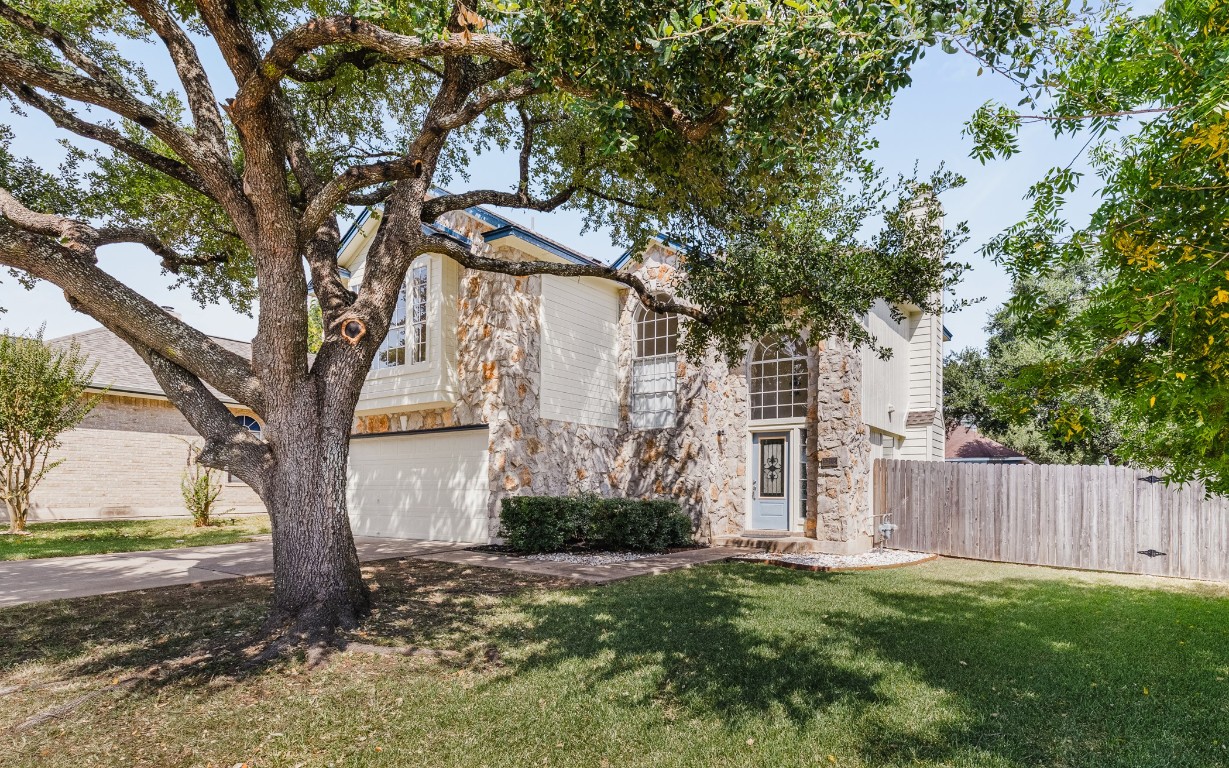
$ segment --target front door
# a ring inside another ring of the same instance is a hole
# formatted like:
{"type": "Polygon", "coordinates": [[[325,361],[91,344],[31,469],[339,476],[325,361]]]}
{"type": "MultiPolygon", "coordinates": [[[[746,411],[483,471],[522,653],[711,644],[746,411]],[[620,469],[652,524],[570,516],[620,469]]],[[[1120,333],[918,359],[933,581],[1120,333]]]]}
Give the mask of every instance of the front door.
{"type": "Polygon", "coordinates": [[[789,486],[788,433],[754,434],[753,441],[754,451],[751,528],[758,530],[789,530],[789,486]]]}

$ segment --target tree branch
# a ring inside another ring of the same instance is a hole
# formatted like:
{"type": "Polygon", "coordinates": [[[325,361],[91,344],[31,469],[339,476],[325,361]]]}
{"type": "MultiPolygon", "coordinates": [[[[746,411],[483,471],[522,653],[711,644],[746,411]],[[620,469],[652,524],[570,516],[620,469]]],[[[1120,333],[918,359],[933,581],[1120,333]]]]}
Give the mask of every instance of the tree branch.
{"type": "Polygon", "coordinates": [[[197,132],[207,143],[217,158],[225,158],[229,155],[225,135],[225,129],[214,92],[194,45],[185,32],[163,6],[154,0],[127,0],[129,4],[163,41],[184,88],[197,132]]]}
{"type": "MultiPolygon", "coordinates": [[[[698,118],[692,118],[676,105],[639,89],[625,89],[620,94],[629,105],[653,116],[691,142],[698,142],[707,137],[714,129],[731,116],[732,99],[728,95],[715,107],[706,114],[698,118]]],[[[595,91],[567,78],[558,77],[553,81],[560,90],[590,100],[600,100],[599,94],[595,91]]]]}
{"type": "Polygon", "coordinates": [[[277,83],[287,75],[300,57],[313,49],[330,44],[348,43],[382,54],[392,62],[404,62],[444,55],[462,55],[493,58],[523,69],[526,64],[525,58],[517,47],[500,37],[488,34],[454,33],[440,39],[427,39],[396,33],[352,16],[319,17],[293,29],[277,40],[259,64],[241,85],[232,107],[234,114],[250,113],[272,95],[277,83]]]}
{"type": "Polygon", "coordinates": [[[10,91],[25,104],[46,114],[56,126],[80,136],[105,144],[141,163],[157,171],[177,180],[201,194],[216,200],[198,174],[180,161],[160,154],[124,136],[112,128],[87,122],[54,101],[43,96],[26,84],[15,87],[6,85],[10,91]]]}
{"type": "Polygon", "coordinates": [[[581,187],[569,186],[549,197],[540,199],[531,197],[520,192],[507,192],[495,190],[477,190],[433,198],[423,203],[422,220],[427,223],[432,223],[445,213],[457,210],[462,210],[479,205],[483,205],[549,212],[568,202],[581,187]]]}
{"type": "Polygon", "coordinates": [[[100,246],[112,244],[129,243],[142,245],[161,258],[161,265],[170,272],[178,274],[182,268],[224,263],[229,260],[229,254],[215,254],[203,253],[190,256],[182,254],[167,245],[159,238],[152,233],[137,227],[113,227],[98,230],[95,246],[100,246]]]}
{"type": "Polygon", "coordinates": [[[7,190],[0,188],[0,215],[18,228],[29,232],[54,238],[61,243],[63,247],[79,257],[96,262],[95,251],[99,235],[91,226],[58,215],[36,212],[26,207],[7,190]]]}
{"type": "Polygon", "coordinates": [[[264,494],[266,472],[273,460],[272,451],[268,445],[238,424],[231,412],[196,376],[130,336],[119,334],[146,362],[169,400],[185,417],[191,425],[207,441],[197,459],[203,464],[235,473],[260,495],[264,494]]]}
{"type": "Polygon", "coordinates": [[[64,56],[69,62],[94,79],[118,87],[118,83],[106,70],[85,54],[57,30],[17,10],[0,0],[0,17],[14,25],[32,34],[42,37],[52,43],[64,56]]]}
{"type": "Polygon", "coordinates": [[[199,143],[154,108],[136,99],[124,90],[104,82],[83,77],[72,73],[48,69],[34,64],[0,47],[0,81],[14,91],[24,84],[43,89],[57,95],[103,108],[130,120],[153,133],[182,157],[188,158],[191,165],[201,161],[199,143]]]}
{"type": "Polygon", "coordinates": [[[485,88],[475,94],[475,98],[467,103],[459,110],[453,114],[440,117],[437,122],[437,127],[443,130],[451,130],[466,125],[475,120],[496,104],[519,101],[532,95],[543,93],[543,88],[535,86],[530,82],[524,82],[502,88],[494,89],[485,88]]]}
{"type": "Polygon", "coordinates": [[[177,319],[96,265],[92,249],[99,237],[98,233],[80,222],[56,225],[43,218],[48,214],[34,214],[6,193],[4,216],[0,221],[0,264],[22,270],[37,278],[49,281],[62,289],[71,306],[87,313],[116,333],[126,333],[259,414],[264,413],[264,389],[253,373],[250,361],[220,346],[201,332],[177,319]],[[44,233],[58,229],[79,235],[65,245],[44,233]],[[22,222],[32,224],[30,228],[23,227],[22,222]],[[88,247],[90,251],[88,256],[82,252],[88,247]]]}
{"type": "Polygon", "coordinates": [[[538,275],[548,275],[564,277],[590,277],[610,280],[627,286],[635,292],[643,305],[656,312],[680,314],[702,323],[709,323],[709,315],[695,306],[682,303],[673,298],[662,298],[660,294],[652,289],[637,275],[598,264],[589,265],[540,261],[508,260],[478,255],[450,238],[439,235],[425,236],[420,252],[425,253],[431,252],[446,255],[464,267],[476,270],[517,276],[538,275]]]}

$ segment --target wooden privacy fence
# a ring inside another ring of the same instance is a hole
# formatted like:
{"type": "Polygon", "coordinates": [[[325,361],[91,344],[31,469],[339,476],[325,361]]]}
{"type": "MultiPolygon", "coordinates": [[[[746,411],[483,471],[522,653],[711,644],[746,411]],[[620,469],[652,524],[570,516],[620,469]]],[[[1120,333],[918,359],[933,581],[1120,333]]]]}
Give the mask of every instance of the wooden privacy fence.
{"type": "Polygon", "coordinates": [[[1205,498],[1201,484],[1168,487],[1150,472],[1105,466],[1024,465],[878,460],[874,463],[874,512],[897,526],[887,546],[976,559],[1224,581],[1229,581],[1229,497],[1205,498]]]}

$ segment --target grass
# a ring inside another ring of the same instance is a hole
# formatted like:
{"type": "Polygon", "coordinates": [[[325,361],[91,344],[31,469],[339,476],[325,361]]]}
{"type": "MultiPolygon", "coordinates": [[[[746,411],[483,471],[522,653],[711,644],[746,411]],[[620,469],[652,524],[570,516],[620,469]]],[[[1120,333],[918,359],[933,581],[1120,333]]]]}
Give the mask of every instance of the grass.
{"type": "Polygon", "coordinates": [[[216,518],[214,524],[194,529],[191,518],[99,521],[67,521],[34,523],[28,524],[29,536],[0,535],[0,561],[153,550],[250,541],[252,536],[270,532],[267,514],[229,518],[216,518]]]}
{"type": "MultiPolygon", "coordinates": [[[[1229,590],[1176,582],[956,561],[879,572],[812,574],[752,564],[722,564],[591,588],[571,588],[531,575],[408,560],[382,562],[365,570],[378,587],[377,610],[364,629],[363,642],[458,650],[461,656],[443,661],[347,652],[310,671],[298,660],[235,674],[234,658],[188,669],[174,677],[101,694],[60,717],[22,732],[0,731],[5,766],[474,766],[1055,766],[1059,767],[1229,766],[1229,590]]],[[[16,607],[0,612],[0,721],[14,724],[150,664],[249,632],[259,624],[270,584],[263,578],[16,607]]]]}

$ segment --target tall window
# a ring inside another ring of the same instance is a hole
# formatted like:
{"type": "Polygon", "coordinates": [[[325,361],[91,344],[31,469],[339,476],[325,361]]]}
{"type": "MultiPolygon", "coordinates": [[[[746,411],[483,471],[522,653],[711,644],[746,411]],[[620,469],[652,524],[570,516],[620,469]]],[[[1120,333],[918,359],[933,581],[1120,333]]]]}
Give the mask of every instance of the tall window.
{"type": "Polygon", "coordinates": [[[427,315],[429,272],[429,261],[423,260],[411,267],[406,282],[402,285],[392,317],[390,327],[373,363],[373,369],[383,369],[401,366],[410,363],[421,363],[427,361],[427,315]]]}
{"type": "Polygon", "coordinates": [[[678,315],[657,313],[638,305],[634,321],[635,343],[631,389],[631,421],[635,428],[657,428],[671,425],[676,411],[677,389],[677,351],[679,324],[678,315]]]}
{"type": "Polygon", "coordinates": [[[756,345],[750,365],[749,385],[751,401],[751,419],[756,420],[769,419],[806,418],[807,365],[805,349],[800,341],[790,340],[770,343],[760,343],[756,345]]]}

